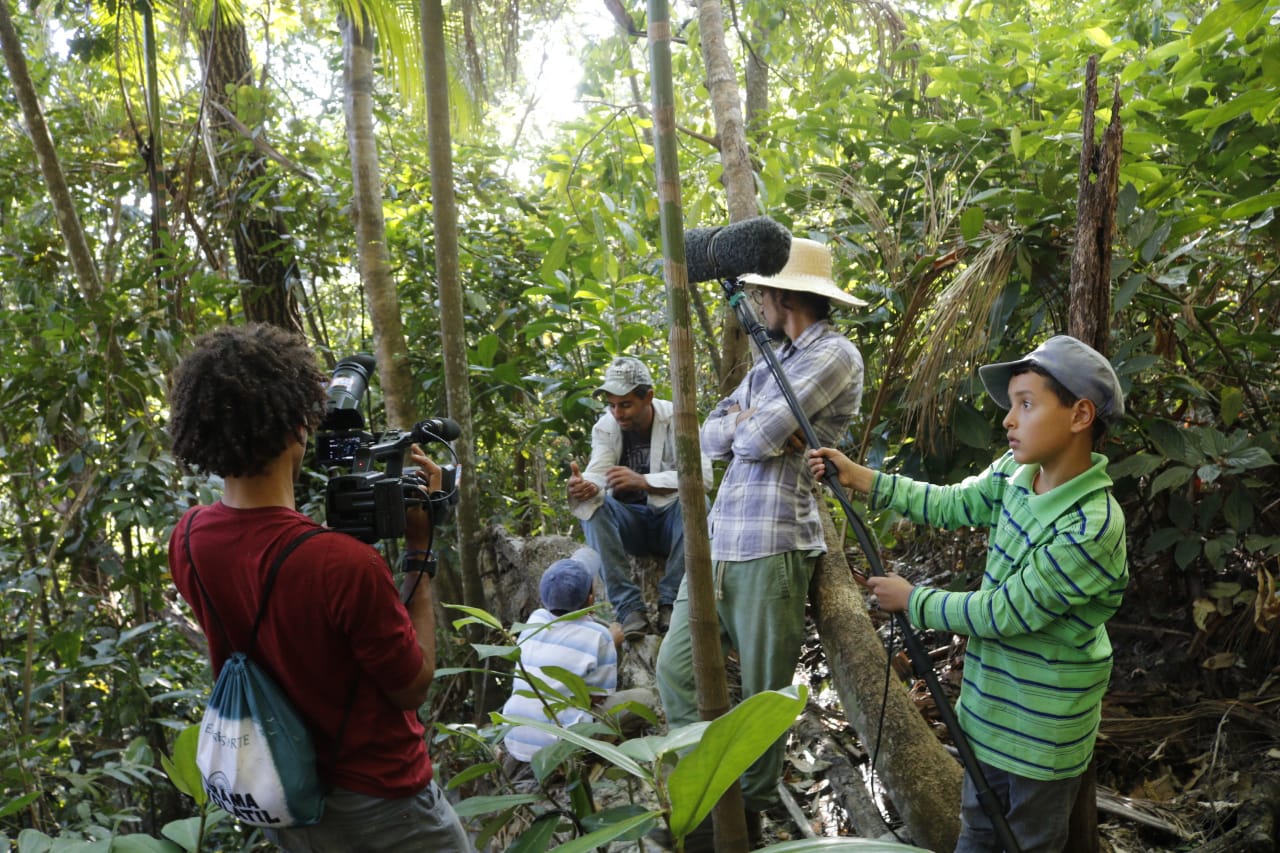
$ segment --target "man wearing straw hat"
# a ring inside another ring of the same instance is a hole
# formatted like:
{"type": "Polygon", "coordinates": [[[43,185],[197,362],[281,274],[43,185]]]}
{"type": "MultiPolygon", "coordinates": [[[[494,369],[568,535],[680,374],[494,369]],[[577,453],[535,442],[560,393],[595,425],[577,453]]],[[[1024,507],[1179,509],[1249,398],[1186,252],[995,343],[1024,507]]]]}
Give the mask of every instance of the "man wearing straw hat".
{"type": "MultiPolygon", "coordinates": [[[[701,447],[709,457],[729,462],[710,516],[712,564],[722,647],[739,652],[743,697],[791,685],[805,633],[806,594],[813,571],[826,548],[816,500],[798,434],[799,424],[765,359],[759,358],[734,392],[715,407],[700,430],[701,447]]],[[[859,407],[863,384],[863,362],[857,347],[831,326],[828,317],[833,305],[856,306],[866,304],[834,284],[831,249],[817,241],[793,238],[788,262],[776,276],[743,275],[761,322],[776,345],[778,361],[821,444],[838,444],[859,407]]],[[[660,649],[657,665],[658,685],[670,727],[699,720],[692,667],[687,581],[677,596],[669,632],[660,649]]],[[[759,813],[777,802],[776,785],[782,768],[784,739],[780,739],[742,776],[743,794],[753,841],[759,835],[759,813]]]]}

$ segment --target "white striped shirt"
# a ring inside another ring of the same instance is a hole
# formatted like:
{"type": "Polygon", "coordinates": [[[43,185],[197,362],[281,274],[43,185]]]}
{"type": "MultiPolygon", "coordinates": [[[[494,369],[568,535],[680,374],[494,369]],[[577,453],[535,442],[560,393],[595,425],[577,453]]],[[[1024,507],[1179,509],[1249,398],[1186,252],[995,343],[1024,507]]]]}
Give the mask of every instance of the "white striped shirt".
{"type": "MultiPolygon", "coordinates": [[[[546,667],[559,667],[580,676],[593,693],[615,691],[617,684],[617,651],[608,628],[587,615],[571,620],[560,621],[548,610],[540,608],[531,615],[518,640],[522,663],[532,676],[544,682],[559,694],[542,696],[555,712],[555,722],[565,727],[594,718],[586,709],[570,704],[573,693],[562,681],[545,673],[546,667]]],[[[507,717],[546,721],[550,719],[546,706],[517,670],[512,694],[503,707],[502,714],[507,717]]],[[[520,761],[529,761],[538,750],[556,741],[555,735],[529,726],[516,726],[505,735],[505,744],[511,755],[520,761]]]]}

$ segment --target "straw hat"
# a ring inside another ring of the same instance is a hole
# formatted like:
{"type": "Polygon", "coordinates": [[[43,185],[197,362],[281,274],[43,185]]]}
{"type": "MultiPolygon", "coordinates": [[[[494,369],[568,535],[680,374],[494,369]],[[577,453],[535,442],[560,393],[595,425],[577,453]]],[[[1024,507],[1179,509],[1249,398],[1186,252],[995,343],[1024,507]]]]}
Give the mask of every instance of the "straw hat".
{"type": "Polygon", "coordinates": [[[788,262],[777,275],[766,277],[753,273],[741,276],[739,280],[747,284],[812,293],[849,306],[864,306],[866,302],[845,292],[835,284],[832,276],[833,264],[831,249],[822,243],[802,238],[792,238],[788,262]]]}

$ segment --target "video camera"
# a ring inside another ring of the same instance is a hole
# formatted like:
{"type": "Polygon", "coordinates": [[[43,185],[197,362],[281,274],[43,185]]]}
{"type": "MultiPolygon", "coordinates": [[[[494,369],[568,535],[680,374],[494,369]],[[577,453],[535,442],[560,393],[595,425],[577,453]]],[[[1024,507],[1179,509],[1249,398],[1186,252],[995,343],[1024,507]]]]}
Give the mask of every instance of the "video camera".
{"type": "Polygon", "coordinates": [[[359,408],[376,364],[374,357],[363,352],[341,360],[334,370],[327,392],[326,412],[316,436],[316,463],[329,471],[325,500],[327,526],[371,544],[379,540],[404,536],[406,507],[423,506],[431,512],[434,525],[448,521],[458,500],[458,465],[442,466],[442,485],[440,489],[424,495],[425,480],[416,469],[403,470],[404,455],[412,443],[425,444],[435,441],[446,444],[460,435],[459,424],[448,418],[422,420],[407,431],[393,430],[375,434],[366,431],[359,408]]]}

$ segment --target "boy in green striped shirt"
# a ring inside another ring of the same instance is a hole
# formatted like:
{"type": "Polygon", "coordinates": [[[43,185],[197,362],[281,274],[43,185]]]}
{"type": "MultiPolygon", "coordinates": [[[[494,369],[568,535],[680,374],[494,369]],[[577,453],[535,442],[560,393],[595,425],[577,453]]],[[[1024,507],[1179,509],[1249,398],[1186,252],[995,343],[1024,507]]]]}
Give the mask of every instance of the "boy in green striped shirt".
{"type": "MultiPolygon", "coordinates": [[[[884,611],[906,611],[913,625],[969,635],[957,715],[989,785],[1004,806],[1006,819],[1023,852],[1062,850],[1080,778],[1091,758],[1113,658],[1105,623],[1119,608],[1128,579],[1124,516],[1112,493],[1106,457],[1091,451],[1107,424],[1124,415],[1123,393],[1113,368],[1101,354],[1073,337],[1054,336],[1019,361],[984,366],[978,371],[989,394],[1004,409],[1009,451],[985,470],[955,485],[937,486],[870,470],[829,447],[810,452],[810,469],[821,478],[825,459],[833,461],[843,486],[868,493],[872,508],[892,508],[918,522],[944,528],[991,527],[984,578],[977,592],[953,592],[916,586],[894,574],[867,580],[884,611]]],[[[959,853],[1001,849],[967,772],[962,795],[959,853]]]]}

